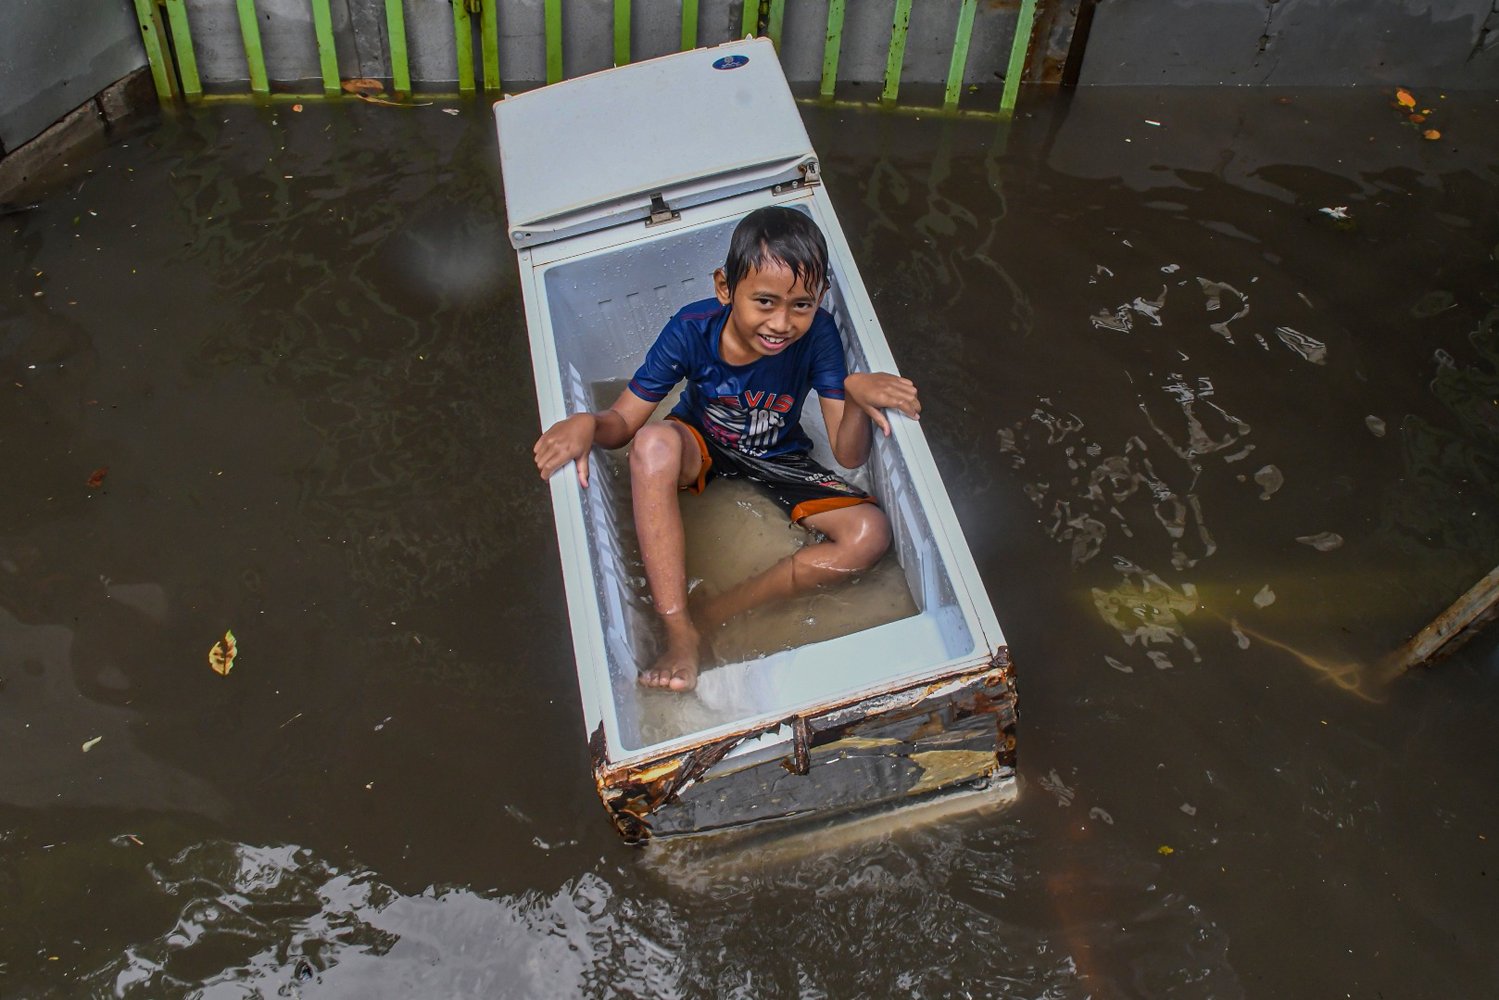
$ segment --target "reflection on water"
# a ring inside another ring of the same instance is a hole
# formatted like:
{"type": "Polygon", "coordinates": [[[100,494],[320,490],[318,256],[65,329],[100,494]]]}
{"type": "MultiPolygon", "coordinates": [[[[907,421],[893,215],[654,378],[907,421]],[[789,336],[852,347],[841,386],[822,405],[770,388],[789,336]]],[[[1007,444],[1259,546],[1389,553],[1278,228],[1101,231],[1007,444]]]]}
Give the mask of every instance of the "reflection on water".
{"type": "MultiPolygon", "coordinates": [[[[1022,675],[1021,794],[1014,806],[853,839],[820,834],[806,853],[636,855],[617,844],[591,788],[547,493],[529,466],[537,424],[513,256],[506,247],[487,115],[371,106],[197,110],[104,153],[32,210],[0,221],[8,294],[0,299],[1,445],[10,475],[0,503],[0,940],[0,993],[22,996],[1336,996],[1493,995],[1495,781],[1491,720],[1499,679],[1490,636],[1436,671],[1392,681],[1375,665],[1499,559],[1499,288],[1493,100],[1453,93],[1442,144],[1407,139],[1379,95],[1105,91],[1033,103],[1012,127],[807,107],[829,189],[901,370],[923,387],[923,425],[1022,675]],[[203,654],[228,626],[241,641],[233,675],[212,675],[203,654]]],[[[735,509],[786,544],[783,522],[735,509]]]]}

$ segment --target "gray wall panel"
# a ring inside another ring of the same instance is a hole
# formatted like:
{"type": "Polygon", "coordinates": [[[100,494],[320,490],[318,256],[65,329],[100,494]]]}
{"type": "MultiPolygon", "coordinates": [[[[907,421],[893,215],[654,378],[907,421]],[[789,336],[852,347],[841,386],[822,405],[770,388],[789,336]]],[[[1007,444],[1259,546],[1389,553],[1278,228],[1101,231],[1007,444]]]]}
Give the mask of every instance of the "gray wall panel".
{"type": "Polygon", "coordinates": [[[3,0],[3,28],[0,32],[0,146],[9,151],[25,143],[104,88],[147,63],[130,0],[3,0]]]}
{"type": "Polygon", "coordinates": [[[1306,86],[1401,83],[1413,86],[1490,87],[1499,84],[1499,18],[1490,0],[1137,0],[1105,0],[1098,5],[1080,81],[1085,84],[1279,85],[1306,86]]]}

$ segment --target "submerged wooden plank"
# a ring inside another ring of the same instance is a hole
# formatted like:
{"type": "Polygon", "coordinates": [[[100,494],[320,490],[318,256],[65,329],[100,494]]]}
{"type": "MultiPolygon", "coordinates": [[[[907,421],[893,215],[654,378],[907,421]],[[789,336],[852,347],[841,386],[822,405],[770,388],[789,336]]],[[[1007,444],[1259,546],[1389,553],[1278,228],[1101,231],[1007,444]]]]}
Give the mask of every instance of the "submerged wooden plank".
{"type": "Polygon", "coordinates": [[[392,73],[392,87],[395,93],[402,96],[410,95],[411,89],[407,43],[404,17],[403,0],[385,0],[386,6],[387,31],[389,36],[390,58],[392,73]]]}
{"type": "Polygon", "coordinates": [[[1405,669],[1432,664],[1450,655],[1482,628],[1499,617],[1499,567],[1496,567],[1407,643],[1399,655],[1400,664],[1405,669]]]}
{"type": "Polygon", "coordinates": [[[482,5],[480,10],[481,53],[483,64],[483,81],[486,90],[498,92],[502,89],[500,75],[498,48],[498,12],[499,0],[480,0],[482,5]]]}
{"type": "Polygon", "coordinates": [[[545,0],[544,16],[546,47],[546,78],[548,84],[555,83],[563,78],[562,21],[561,0],[545,0]]]}
{"type": "Polygon", "coordinates": [[[887,102],[895,100],[898,93],[902,71],[911,15],[912,0],[897,0],[882,90],[880,99],[887,102]]]}
{"type": "Polygon", "coordinates": [[[1017,22],[1000,105],[1001,114],[1007,116],[1012,115],[1017,99],[1020,79],[1023,74],[1036,8],[1036,0],[1022,0],[1017,22]]]}
{"type": "Polygon", "coordinates": [[[627,65],[631,60],[631,0],[614,0],[613,19],[613,62],[615,66],[627,65]]]}
{"type": "Polygon", "coordinates": [[[681,13],[681,38],[680,51],[687,51],[697,47],[699,15],[699,0],[682,0],[681,13]]]}
{"type": "Polygon", "coordinates": [[[470,94],[475,91],[475,77],[473,61],[472,30],[471,16],[467,4],[467,0],[453,0],[452,5],[454,23],[455,47],[459,93],[470,94]]]}
{"type": "Polygon", "coordinates": [[[153,0],[134,0],[137,18],[157,94],[162,101],[174,100],[178,94],[174,68],[170,59],[170,50],[166,41],[162,23],[153,0]]]}
{"type": "Polygon", "coordinates": [[[164,0],[171,29],[174,50],[184,95],[192,99],[202,94],[202,90],[184,0],[164,0]]]}
{"type": "Polygon", "coordinates": [[[819,92],[822,97],[829,98],[834,95],[836,84],[836,77],[840,54],[845,12],[845,0],[829,0],[826,35],[819,92]]]}
{"type": "Polygon", "coordinates": [[[313,18],[324,92],[330,95],[339,93],[341,89],[329,0],[312,0],[313,18]]]}
{"type": "Polygon", "coordinates": [[[269,93],[269,89],[263,50],[254,0],[236,0],[238,17],[246,59],[251,92],[261,94],[269,93]]]}
{"type": "Polygon", "coordinates": [[[952,52],[944,97],[944,107],[951,109],[958,105],[970,45],[977,0],[962,0],[952,52]]]}
{"type": "Polygon", "coordinates": [[[778,52],[780,48],[784,19],[786,0],[770,0],[766,32],[778,52]]]}

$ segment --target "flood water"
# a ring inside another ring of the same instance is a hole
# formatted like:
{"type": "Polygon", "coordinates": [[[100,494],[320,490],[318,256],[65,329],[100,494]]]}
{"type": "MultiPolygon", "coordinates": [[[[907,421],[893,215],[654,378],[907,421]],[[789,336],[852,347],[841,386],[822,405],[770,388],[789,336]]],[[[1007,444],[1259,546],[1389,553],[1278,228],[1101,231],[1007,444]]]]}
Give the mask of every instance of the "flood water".
{"type": "Polygon", "coordinates": [[[1387,655],[1499,561],[1499,111],[1492,95],[1419,93],[1443,137],[1425,141],[1378,91],[1112,91],[1031,101],[1014,125],[804,107],[830,193],[901,369],[922,387],[924,428],[1018,666],[1020,796],[1010,807],[917,826],[818,831],[781,850],[633,850],[617,841],[591,786],[548,494],[530,464],[538,417],[487,109],[216,105],[118,137],[0,219],[6,285],[0,310],[0,997],[575,997],[1482,997],[1499,991],[1499,757],[1495,753],[1499,633],[1490,631],[1436,669],[1399,677],[1387,655]],[[231,628],[239,646],[231,674],[211,671],[207,652],[231,628]]]}

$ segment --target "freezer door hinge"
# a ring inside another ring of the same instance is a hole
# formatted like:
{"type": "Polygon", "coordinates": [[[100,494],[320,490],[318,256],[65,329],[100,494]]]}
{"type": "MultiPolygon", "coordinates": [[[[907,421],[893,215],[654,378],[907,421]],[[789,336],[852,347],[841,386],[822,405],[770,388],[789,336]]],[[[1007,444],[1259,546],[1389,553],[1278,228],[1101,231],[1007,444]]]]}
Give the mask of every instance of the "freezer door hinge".
{"type": "Polygon", "coordinates": [[[772,193],[778,195],[785,192],[821,185],[820,175],[815,160],[798,166],[801,178],[772,186],[772,193]]]}
{"type": "Polygon", "coordinates": [[[665,201],[661,193],[656,193],[651,196],[650,207],[650,213],[645,224],[648,227],[680,219],[680,212],[672,209],[665,201]]]}

